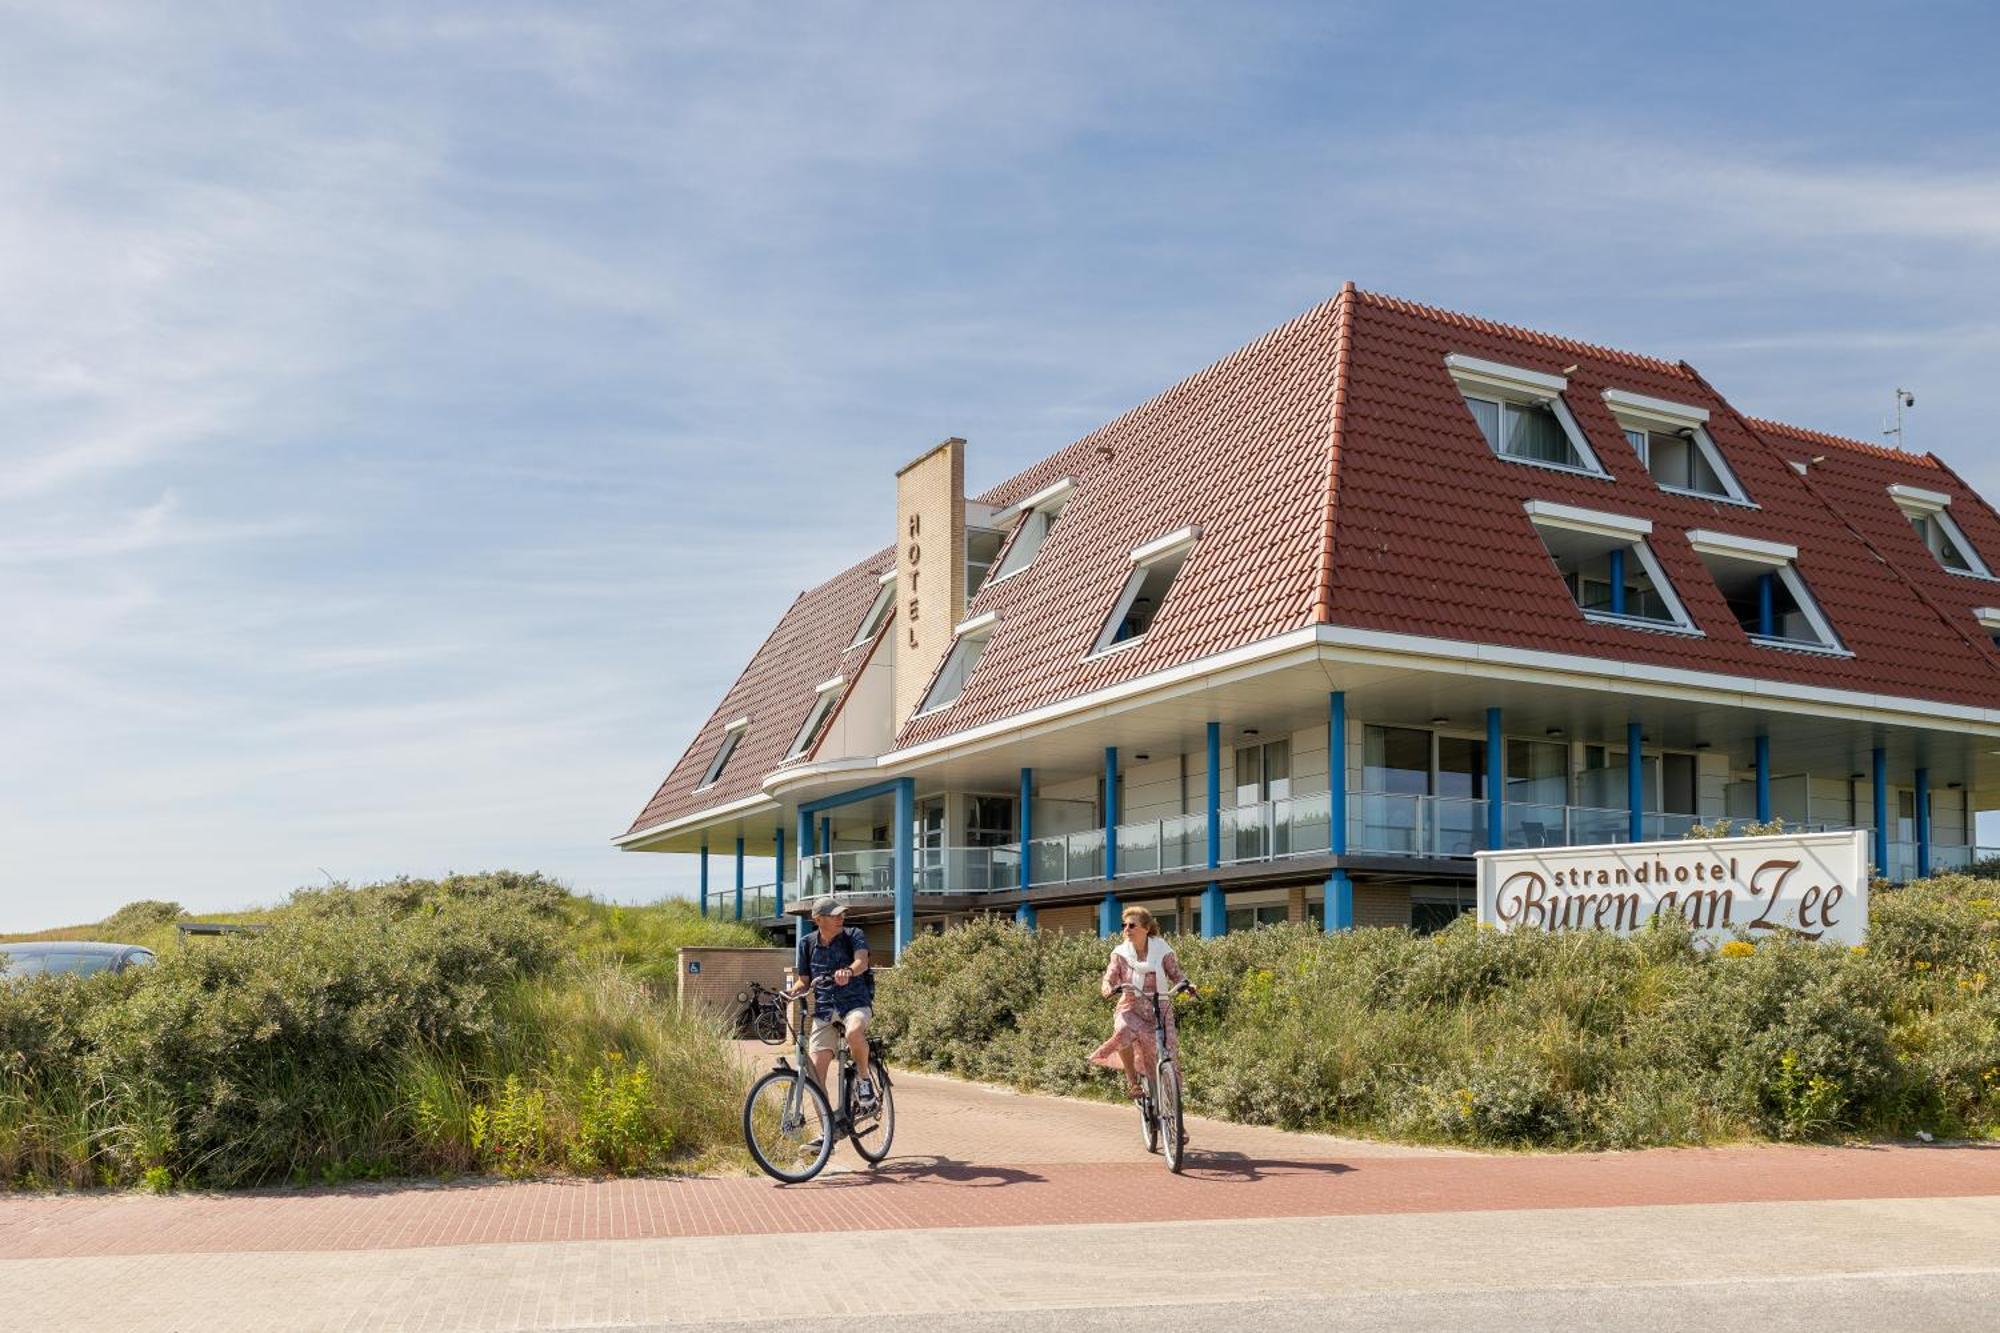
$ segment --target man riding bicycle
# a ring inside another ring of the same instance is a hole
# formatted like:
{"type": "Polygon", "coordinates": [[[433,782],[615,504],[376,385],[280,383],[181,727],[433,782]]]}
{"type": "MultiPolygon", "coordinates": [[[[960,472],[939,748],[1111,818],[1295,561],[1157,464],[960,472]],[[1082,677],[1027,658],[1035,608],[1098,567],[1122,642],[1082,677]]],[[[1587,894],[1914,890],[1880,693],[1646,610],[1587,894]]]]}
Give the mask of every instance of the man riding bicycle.
{"type": "MultiPolygon", "coordinates": [[[[860,928],[844,926],[844,904],[831,896],[819,898],[811,908],[813,929],[798,941],[796,964],[798,987],[813,987],[814,1020],[809,1046],[816,1079],[824,1086],[839,1041],[843,1034],[860,1076],[854,1094],[861,1109],[872,1109],[876,1094],[869,1071],[868,1027],[872,1012],[874,981],[865,934],[860,928]]],[[[829,1088],[829,1098],[837,1108],[840,1104],[838,1088],[829,1088]]]]}

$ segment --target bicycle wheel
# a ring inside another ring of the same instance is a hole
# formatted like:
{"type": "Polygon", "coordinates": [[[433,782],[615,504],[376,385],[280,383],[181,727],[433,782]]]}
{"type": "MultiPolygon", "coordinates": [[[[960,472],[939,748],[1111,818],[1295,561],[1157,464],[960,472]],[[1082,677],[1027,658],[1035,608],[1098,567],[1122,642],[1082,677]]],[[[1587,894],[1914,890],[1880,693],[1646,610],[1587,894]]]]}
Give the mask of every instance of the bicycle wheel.
{"type": "Polygon", "coordinates": [[[754,1029],[756,1037],[766,1044],[779,1045],[785,1041],[787,1032],[785,1019],[781,1007],[774,1003],[766,1003],[756,1009],[754,1021],[754,1029]]]}
{"type": "Polygon", "coordinates": [[[832,1112],[824,1092],[809,1075],[783,1068],[769,1071],[752,1086],[744,1104],[743,1127],[746,1144],[754,1160],[765,1173],[782,1182],[797,1183],[810,1179],[823,1169],[831,1155],[834,1137],[832,1112]]]}
{"type": "Polygon", "coordinates": [[[1169,1170],[1174,1173],[1180,1173],[1184,1163],[1186,1136],[1179,1075],[1177,1065],[1162,1065],[1159,1078],[1159,1137],[1164,1157],[1169,1170]]]}
{"type": "Polygon", "coordinates": [[[849,1113],[850,1139],[857,1152],[871,1164],[879,1163],[888,1155],[894,1134],[895,1120],[893,1093],[885,1068],[879,1059],[872,1059],[870,1067],[870,1076],[876,1092],[874,1110],[861,1111],[850,1084],[849,1095],[849,1113]]]}

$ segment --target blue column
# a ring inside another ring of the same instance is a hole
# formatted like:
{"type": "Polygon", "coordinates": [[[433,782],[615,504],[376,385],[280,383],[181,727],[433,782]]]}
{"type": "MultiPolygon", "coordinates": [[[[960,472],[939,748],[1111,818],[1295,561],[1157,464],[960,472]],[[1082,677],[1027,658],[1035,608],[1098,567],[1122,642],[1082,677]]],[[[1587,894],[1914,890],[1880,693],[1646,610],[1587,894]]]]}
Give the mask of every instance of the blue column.
{"type": "Polygon", "coordinates": [[[1761,823],[1769,822],[1771,818],[1770,767],[1770,745],[1768,736],[1760,735],[1755,738],[1755,780],[1756,820],[1761,823]]]}
{"type": "Polygon", "coordinates": [[[1775,576],[1767,572],[1758,577],[1758,622],[1760,635],[1767,637],[1775,635],[1775,576]]]}
{"type": "Polygon", "coordinates": [[[1622,548],[1612,550],[1609,554],[1609,577],[1611,601],[1610,609],[1613,614],[1622,615],[1626,613],[1626,551],[1622,548]]]}
{"type": "Polygon", "coordinates": [[[1490,706],[1486,711],[1486,745],[1487,849],[1501,850],[1505,845],[1504,799],[1506,758],[1502,709],[1490,706]]]}
{"type": "MultiPolygon", "coordinates": [[[[831,830],[831,816],[824,816],[820,821],[820,836],[818,842],[818,846],[821,851],[830,855],[834,851],[831,830]]],[[[829,887],[831,887],[831,879],[829,875],[829,887]]]]}
{"type": "Polygon", "coordinates": [[[745,877],[745,840],[741,835],[735,839],[734,883],[735,887],[734,900],[734,919],[742,921],[744,913],[745,877]]]}
{"type": "Polygon", "coordinates": [[[915,817],[914,779],[905,777],[895,782],[895,820],[893,848],[894,908],[894,955],[898,960],[914,936],[914,833],[915,817]]]}
{"type": "Polygon", "coordinates": [[[1628,723],[1627,734],[1628,762],[1628,800],[1629,820],[1628,835],[1630,842],[1644,841],[1644,804],[1642,738],[1641,723],[1628,723]]]}
{"type": "MultiPolygon", "coordinates": [[[[1206,828],[1206,865],[1213,871],[1219,869],[1221,858],[1220,800],[1221,796],[1220,757],[1220,722],[1210,721],[1206,729],[1206,771],[1205,794],[1206,828]]],[[[1205,938],[1219,937],[1226,931],[1226,908],[1224,894],[1218,879],[1212,879],[1203,890],[1201,910],[1201,935],[1205,938]]]]}
{"type": "MultiPolygon", "coordinates": [[[[1115,835],[1118,822],[1117,780],[1118,760],[1116,747],[1105,747],[1104,792],[1104,877],[1108,885],[1116,879],[1117,864],[1115,835]]],[[[1100,934],[1107,936],[1113,933],[1117,923],[1118,904],[1115,895],[1108,890],[1100,905],[1100,934]]]]}
{"type": "Polygon", "coordinates": [[[784,914],[785,896],[785,832],[781,826],[774,830],[774,900],[773,915],[781,918],[784,914]]]}
{"type": "Polygon", "coordinates": [[[700,908],[702,916],[706,917],[709,912],[709,849],[705,841],[700,848],[699,859],[700,908]]]}
{"type": "Polygon", "coordinates": [[[1020,849],[1018,873],[1019,885],[1023,896],[1015,915],[1016,922],[1028,930],[1036,929],[1036,912],[1026,895],[1032,886],[1032,869],[1030,845],[1033,838],[1032,807],[1033,768],[1023,767],[1020,771],[1018,807],[1018,834],[1020,849]]]}
{"type": "Polygon", "coordinates": [[[1099,928],[1101,937],[1110,937],[1120,932],[1122,908],[1115,894],[1108,892],[1099,904],[1099,928]]]}
{"type": "Polygon", "coordinates": [[[1885,749],[1878,746],[1872,750],[1872,794],[1874,834],[1873,841],[1873,855],[1877,874],[1886,877],[1889,873],[1889,843],[1887,819],[1887,782],[1885,749]]]}
{"type": "MultiPolygon", "coordinates": [[[[1335,858],[1343,858],[1348,851],[1346,714],[1344,691],[1334,691],[1328,695],[1329,851],[1335,858]]],[[[1337,863],[1323,887],[1322,929],[1329,934],[1353,928],[1353,887],[1347,869],[1337,863]]]]}
{"type": "Polygon", "coordinates": [[[1917,846],[1917,871],[1919,878],[1926,878],[1931,874],[1932,850],[1931,841],[1929,777],[1927,768],[1917,768],[1914,777],[1915,834],[1917,846]]]}

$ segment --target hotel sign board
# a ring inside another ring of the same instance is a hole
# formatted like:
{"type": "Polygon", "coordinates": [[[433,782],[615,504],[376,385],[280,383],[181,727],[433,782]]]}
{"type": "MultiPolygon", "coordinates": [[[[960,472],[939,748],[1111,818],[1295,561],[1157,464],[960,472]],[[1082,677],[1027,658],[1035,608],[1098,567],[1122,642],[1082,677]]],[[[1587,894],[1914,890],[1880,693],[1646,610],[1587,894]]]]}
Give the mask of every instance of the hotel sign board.
{"type": "Polygon", "coordinates": [[[1850,945],[1863,943],[1867,922],[1869,856],[1866,831],[1609,844],[1478,853],[1478,922],[1499,929],[1606,930],[1629,935],[1662,914],[1681,915],[1706,941],[1726,941],[1741,932],[1754,939],[1783,934],[1850,945]]]}

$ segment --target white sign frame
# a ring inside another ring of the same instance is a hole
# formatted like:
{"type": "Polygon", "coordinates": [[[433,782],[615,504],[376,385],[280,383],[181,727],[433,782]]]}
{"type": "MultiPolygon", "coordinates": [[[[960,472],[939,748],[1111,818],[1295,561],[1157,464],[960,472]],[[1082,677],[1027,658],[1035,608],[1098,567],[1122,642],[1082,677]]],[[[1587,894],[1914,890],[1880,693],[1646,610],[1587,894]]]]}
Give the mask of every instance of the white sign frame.
{"type": "Polygon", "coordinates": [[[1863,944],[1867,928],[1870,855],[1867,830],[1845,832],[1694,839],[1477,852],[1478,921],[1496,929],[1606,929],[1624,936],[1639,930],[1663,910],[1682,915],[1704,941],[1717,942],[1743,934],[1753,939],[1783,934],[1847,945],[1863,944]]]}

